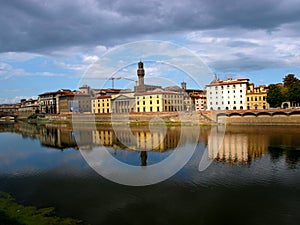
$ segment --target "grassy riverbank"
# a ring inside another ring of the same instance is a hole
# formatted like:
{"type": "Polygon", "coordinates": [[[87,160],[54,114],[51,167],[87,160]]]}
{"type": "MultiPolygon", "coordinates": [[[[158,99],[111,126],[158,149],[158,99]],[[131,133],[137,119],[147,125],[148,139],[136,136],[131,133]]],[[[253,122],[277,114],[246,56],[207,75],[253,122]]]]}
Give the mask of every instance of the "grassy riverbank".
{"type": "Polygon", "coordinates": [[[55,216],[54,209],[52,208],[46,208],[38,209],[32,206],[24,206],[17,203],[13,197],[6,193],[0,191],[0,224],[11,225],[47,225],[51,224],[60,225],[69,225],[82,224],[82,221],[70,218],[62,218],[55,216]]]}

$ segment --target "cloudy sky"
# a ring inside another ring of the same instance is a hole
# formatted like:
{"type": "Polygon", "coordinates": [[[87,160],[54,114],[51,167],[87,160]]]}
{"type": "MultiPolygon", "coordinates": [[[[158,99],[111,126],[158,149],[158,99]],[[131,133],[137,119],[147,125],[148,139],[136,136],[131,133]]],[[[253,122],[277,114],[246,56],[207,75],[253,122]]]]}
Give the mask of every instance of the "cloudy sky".
{"type": "MultiPolygon", "coordinates": [[[[21,98],[26,98],[35,96],[46,91],[53,91],[61,88],[76,89],[82,76],[88,70],[89,66],[109,51],[125,44],[137,41],[150,40],[167,41],[188,49],[195,54],[215,73],[222,79],[229,77],[247,77],[257,85],[281,82],[283,77],[289,73],[294,73],[299,78],[300,72],[300,0],[187,0],[183,1],[175,0],[142,0],[138,1],[130,0],[71,0],[14,0],[6,1],[2,0],[0,10],[0,103],[17,101],[21,98]]],[[[158,74],[159,70],[149,66],[149,77],[152,71],[158,74]]]]}

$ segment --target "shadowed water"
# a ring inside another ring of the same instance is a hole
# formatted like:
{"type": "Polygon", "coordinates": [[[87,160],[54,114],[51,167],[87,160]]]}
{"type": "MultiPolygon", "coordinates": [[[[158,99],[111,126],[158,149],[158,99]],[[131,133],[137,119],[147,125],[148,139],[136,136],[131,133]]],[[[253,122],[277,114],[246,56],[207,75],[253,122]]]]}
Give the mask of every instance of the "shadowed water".
{"type": "MultiPolygon", "coordinates": [[[[199,136],[196,151],[187,165],[174,176],[163,182],[153,185],[141,187],[133,187],[117,184],[103,178],[91,168],[81,155],[72,127],[65,125],[59,127],[52,125],[39,126],[22,123],[0,125],[0,191],[10,192],[21,203],[44,207],[54,206],[58,215],[79,218],[90,224],[298,224],[299,218],[300,203],[300,128],[296,126],[227,126],[221,146],[216,147],[214,142],[209,140],[212,134],[211,127],[199,127],[199,136]],[[213,163],[202,173],[197,169],[204,150],[213,163]]],[[[180,136],[181,127],[168,127],[165,136],[159,128],[151,132],[145,127],[132,127],[131,132],[136,138],[129,138],[130,131],[121,129],[117,137],[111,127],[99,127],[92,129],[83,126],[77,135],[80,139],[80,151],[93,152],[97,146],[102,145],[118,160],[136,166],[150,166],[167,158],[178,145],[185,146],[193,135],[194,127],[190,127],[184,135],[180,136]]]]}

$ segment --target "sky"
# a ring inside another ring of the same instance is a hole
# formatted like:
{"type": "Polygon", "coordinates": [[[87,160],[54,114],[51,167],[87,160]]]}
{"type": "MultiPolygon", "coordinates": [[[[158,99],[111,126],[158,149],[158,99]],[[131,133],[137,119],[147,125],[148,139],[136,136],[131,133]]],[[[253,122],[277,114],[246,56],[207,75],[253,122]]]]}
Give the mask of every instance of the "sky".
{"type": "MultiPolygon", "coordinates": [[[[12,0],[8,1],[0,0],[0,104],[16,102],[23,98],[36,98],[39,94],[49,91],[55,91],[63,88],[73,90],[82,84],[82,80],[93,65],[106,59],[113,52],[131,43],[153,40],[159,43],[170,43],[188,50],[221,79],[245,77],[257,85],[276,83],[280,83],[285,75],[293,73],[300,79],[300,0],[187,0],[183,1],[175,0],[115,0],[71,0],[12,0]]],[[[113,76],[119,76],[131,79],[136,79],[135,72],[139,59],[137,55],[133,57],[129,54],[127,64],[118,63],[123,60],[120,57],[116,58],[116,65],[122,65],[115,74],[107,74],[90,80],[88,84],[95,88],[100,88],[99,84],[111,88],[111,81],[106,78],[113,76]]],[[[153,63],[147,55],[141,55],[140,59],[145,60],[146,79],[155,79],[166,74],[175,83],[180,81],[179,77],[180,72],[174,70],[174,64],[169,65],[157,62],[153,63]]],[[[113,81],[116,88],[126,86],[125,79],[113,81]]],[[[194,86],[184,74],[181,79],[187,81],[188,88],[194,86]]],[[[173,51],[174,59],[180,55],[173,51]]],[[[158,49],[148,48],[148,52],[158,49]]]]}

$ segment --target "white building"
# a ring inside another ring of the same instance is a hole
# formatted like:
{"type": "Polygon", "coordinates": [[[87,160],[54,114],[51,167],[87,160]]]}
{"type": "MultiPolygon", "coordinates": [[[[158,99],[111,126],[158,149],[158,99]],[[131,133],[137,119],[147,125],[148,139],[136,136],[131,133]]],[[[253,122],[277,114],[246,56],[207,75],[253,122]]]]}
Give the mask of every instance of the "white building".
{"type": "Polygon", "coordinates": [[[249,79],[241,78],[234,80],[231,77],[226,80],[220,80],[216,79],[212,81],[209,85],[206,85],[207,105],[207,110],[235,110],[246,109],[247,105],[246,104],[246,96],[247,88],[249,83],[249,79]]]}

